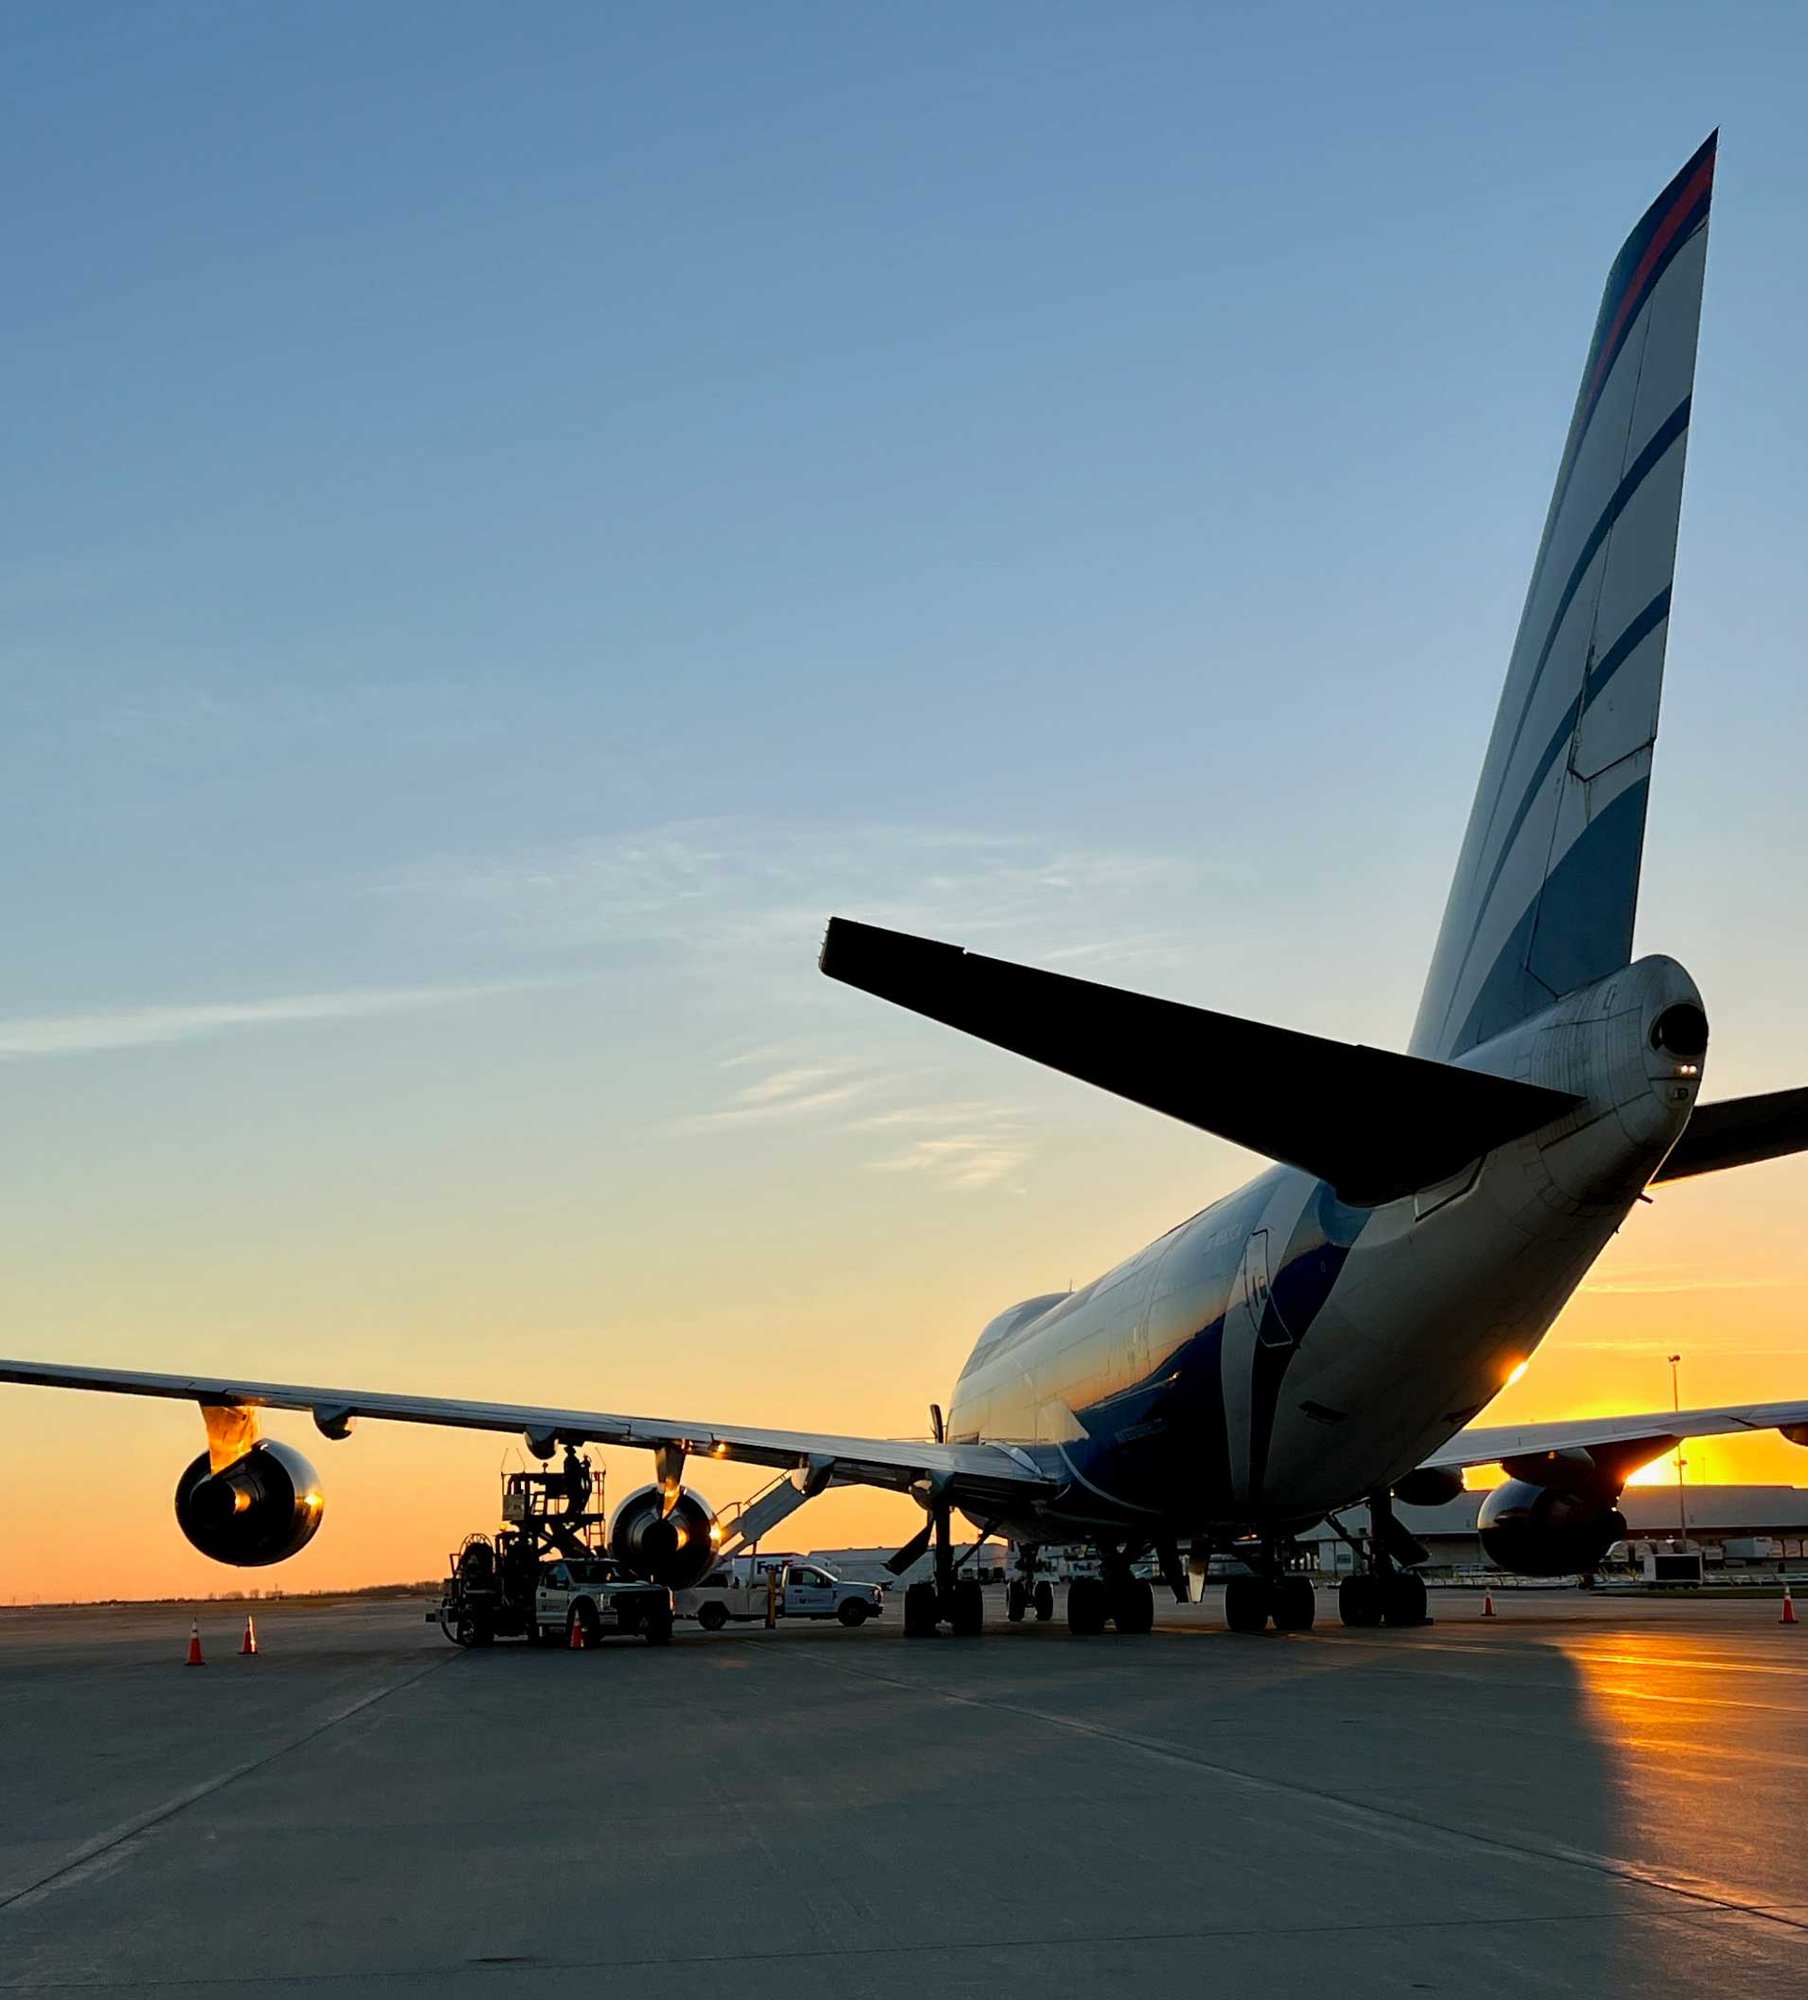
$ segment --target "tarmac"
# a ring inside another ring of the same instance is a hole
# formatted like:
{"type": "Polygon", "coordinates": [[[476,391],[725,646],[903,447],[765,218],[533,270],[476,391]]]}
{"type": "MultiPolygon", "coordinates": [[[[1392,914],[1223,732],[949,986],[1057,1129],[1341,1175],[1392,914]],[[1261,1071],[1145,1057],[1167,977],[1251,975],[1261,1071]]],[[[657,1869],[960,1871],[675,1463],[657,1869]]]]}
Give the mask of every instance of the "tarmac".
{"type": "Polygon", "coordinates": [[[456,1651],[409,1601],[259,1606],[260,1656],[237,1656],[243,1609],[200,1606],[207,1667],[183,1666],[191,1606],[0,1613],[0,1991],[339,1996],[441,1994],[515,2000],[640,1989],[739,1999],[986,1994],[1625,1996],[1808,1992],[1808,1845],[1800,1836],[1808,1757],[1808,1626],[1780,1627],[1777,1601],[1600,1599],[1577,1593],[1501,1592],[1492,1622],[1473,1595],[1433,1593],[1434,1625],[1409,1633],[1343,1630],[1325,1592],[1317,1632],[1242,1638],[1223,1631],[1216,1590],[1202,1607],[1164,1607],[1151,1637],[1074,1639],[1056,1627],[992,1625],[982,1640],[903,1641],[894,1608],[870,1627],[680,1629],[671,1649],[456,1651]]]}

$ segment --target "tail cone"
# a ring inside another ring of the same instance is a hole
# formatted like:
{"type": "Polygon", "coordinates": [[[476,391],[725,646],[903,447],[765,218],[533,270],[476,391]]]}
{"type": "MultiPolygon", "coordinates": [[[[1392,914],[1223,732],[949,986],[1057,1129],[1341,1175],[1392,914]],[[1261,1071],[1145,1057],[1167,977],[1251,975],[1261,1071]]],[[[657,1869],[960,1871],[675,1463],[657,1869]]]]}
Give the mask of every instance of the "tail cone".
{"type": "Polygon", "coordinates": [[[1789,1586],[1784,1585],[1780,1623],[1784,1625],[1794,1625],[1799,1623],[1789,1586]]]}
{"type": "Polygon", "coordinates": [[[191,1631],[189,1639],[185,1665],[192,1667],[205,1666],[197,1619],[191,1623],[191,1631]]]}
{"type": "Polygon", "coordinates": [[[259,1652],[259,1648],[252,1616],[248,1614],[240,1652],[241,1656],[254,1656],[259,1652]]]}

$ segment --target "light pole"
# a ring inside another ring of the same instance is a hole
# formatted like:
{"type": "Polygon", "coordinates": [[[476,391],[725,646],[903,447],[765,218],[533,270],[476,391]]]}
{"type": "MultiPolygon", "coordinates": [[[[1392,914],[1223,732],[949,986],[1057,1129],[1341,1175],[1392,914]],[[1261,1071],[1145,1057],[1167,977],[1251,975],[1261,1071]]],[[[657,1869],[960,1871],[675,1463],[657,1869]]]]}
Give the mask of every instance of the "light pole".
{"type": "MultiPolygon", "coordinates": [[[[1681,1440],[1679,1436],[1676,1455],[1680,1540],[1686,1548],[1687,1536],[1686,1500],[1684,1482],[1684,1460],[1681,1440]]],[[[1678,1369],[1682,1357],[1678,1353],[1667,1356],[1672,1376],[1673,1412],[1679,1414],[1680,1404],[1678,1369]]]]}

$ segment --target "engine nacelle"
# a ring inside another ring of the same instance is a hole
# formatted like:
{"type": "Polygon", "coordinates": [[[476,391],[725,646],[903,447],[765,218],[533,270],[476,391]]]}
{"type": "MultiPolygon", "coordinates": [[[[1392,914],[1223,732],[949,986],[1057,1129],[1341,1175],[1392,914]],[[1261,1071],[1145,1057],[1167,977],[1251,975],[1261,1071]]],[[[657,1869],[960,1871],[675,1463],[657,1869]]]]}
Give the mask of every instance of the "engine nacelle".
{"type": "Polygon", "coordinates": [[[195,1547],[215,1561],[245,1567],[270,1565],[295,1555],[312,1540],[323,1518],[323,1501],[316,1473],[304,1457],[291,1447],[266,1438],[221,1472],[213,1474],[208,1452],[201,1453],[183,1472],[175,1493],[175,1515],[184,1534],[195,1547]]]}
{"type": "Polygon", "coordinates": [[[1597,1567],[1612,1544],[1627,1537],[1627,1522],[1612,1499],[1597,1493],[1569,1492],[1511,1479],[1487,1493],[1478,1514],[1478,1530],[1484,1554],[1499,1567],[1523,1575],[1547,1576],[1586,1573],[1597,1567]]]}
{"type": "Polygon", "coordinates": [[[681,1487],[669,1513],[662,1513],[663,1493],[659,1485],[646,1485],[627,1496],[618,1507],[609,1526],[609,1554],[643,1580],[681,1591],[700,1582],[715,1561],[718,1536],[716,1517],[706,1501],[693,1488],[681,1487]]]}
{"type": "Polygon", "coordinates": [[[1420,1467],[1393,1484],[1393,1496],[1403,1504],[1422,1507],[1434,1507],[1448,1504],[1460,1497],[1465,1489],[1461,1470],[1420,1467]]]}

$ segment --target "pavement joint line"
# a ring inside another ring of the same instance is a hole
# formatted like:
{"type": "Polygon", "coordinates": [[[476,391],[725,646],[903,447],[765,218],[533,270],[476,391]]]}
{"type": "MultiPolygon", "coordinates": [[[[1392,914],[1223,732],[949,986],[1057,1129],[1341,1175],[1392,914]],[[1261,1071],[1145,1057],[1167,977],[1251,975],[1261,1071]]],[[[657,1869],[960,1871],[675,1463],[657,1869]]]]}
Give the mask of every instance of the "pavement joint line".
{"type": "MultiPolygon", "coordinates": [[[[153,1979],[95,1978],[0,1980],[0,1992],[197,1990],[218,1986],[305,1986],[360,1981],[444,1980],[455,1976],[574,1972],[602,1969],[638,1970],[653,1967],[700,1970],[720,1965],[785,1965],[859,1958],[899,1958],[958,1953],[1089,1948],[1277,1938],[1273,1924],[1226,1924],[1158,1930],[1114,1930],[1051,1937],[1046,1931],[959,1940],[928,1939],[888,1943],[877,1949],[867,1942],[799,1948],[733,1950],[680,1955],[668,1952],[603,1958],[475,1957],[418,1967],[298,1972],[195,1974],[153,1979]]],[[[1537,1915],[1423,1917],[1290,1925],[1287,1938],[1323,1938],[1377,1934],[1518,1929],[1626,1922],[1625,1912],[1606,1910],[1537,1915]]],[[[1658,1915],[1657,1922],[1689,1923],[1683,1915],[1658,1915]]]]}
{"type": "Polygon", "coordinates": [[[338,1708],[301,1733],[259,1755],[221,1772],[89,1839],[34,1880],[0,1897],[0,1914],[78,1883],[94,1864],[205,1799],[300,1748],[359,1713],[421,1681],[458,1656],[451,1654],[436,1658],[416,1672],[371,1691],[338,1708]]]}
{"type": "Polygon", "coordinates": [[[1426,1831],[1512,1858],[1580,1869],[1695,1904],[1798,1931],[1808,1931],[1808,1919],[1627,1861],[1557,1844],[1533,1846],[1485,1834],[1413,1813],[1298,1782],[1243,1771],[1160,1739],[1011,1701],[923,1685],[812,1653],[812,1661],[833,1670],[953,1704],[1012,1714],[1077,1734],[1121,1743],[1149,1757],[1208,1772],[1251,1790],[1278,1794],[1341,1810],[1357,1819],[1426,1831]]]}

